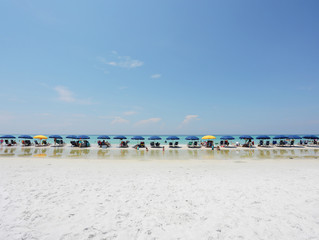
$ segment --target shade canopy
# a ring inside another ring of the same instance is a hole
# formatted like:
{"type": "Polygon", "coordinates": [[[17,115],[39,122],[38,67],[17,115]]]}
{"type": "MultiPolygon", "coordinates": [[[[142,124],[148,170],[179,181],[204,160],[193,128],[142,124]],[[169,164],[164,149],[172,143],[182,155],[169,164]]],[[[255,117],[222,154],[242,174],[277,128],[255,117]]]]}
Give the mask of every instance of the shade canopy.
{"type": "Polygon", "coordinates": [[[303,137],[303,138],[308,139],[319,139],[319,137],[314,135],[306,135],[304,136],[303,137]]]}
{"type": "Polygon", "coordinates": [[[33,137],[35,139],[45,139],[49,138],[43,135],[38,135],[33,137]]]}
{"type": "Polygon", "coordinates": [[[128,139],[126,137],[122,135],[117,135],[119,136],[116,136],[112,139],[118,139],[122,140],[123,139],[128,139]]]}
{"type": "Polygon", "coordinates": [[[4,135],[0,137],[1,138],[5,139],[6,138],[17,138],[15,136],[11,135],[4,135]]]}
{"type": "Polygon", "coordinates": [[[76,139],[78,137],[75,135],[69,135],[65,137],[71,139],[76,139]]]}
{"type": "Polygon", "coordinates": [[[161,140],[162,138],[158,136],[151,136],[147,139],[150,140],[161,140]]]}
{"type": "Polygon", "coordinates": [[[90,137],[86,135],[80,135],[75,138],[77,139],[90,139],[90,137]]]}
{"type": "Polygon", "coordinates": [[[216,137],[211,135],[205,135],[207,136],[203,136],[202,139],[207,140],[212,139],[216,139],[216,137]]]}
{"type": "Polygon", "coordinates": [[[231,136],[223,136],[219,139],[226,140],[234,140],[235,138],[231,136]]]}
{"type": "Polygon", "coordinates": [[[274,137],[272,138],[274,139],[288,139],[289,137],[285,135],[278,135],[274,137]]]}
{"type": "Polygon", "coordinates": [[[288,135],[287,137],[290,139],[302,139],[300,136],[296,135],[288,135]]]}
{"type": "Polygon", "coordinates": [[[61,139],[63,138],[59,135],[50,135],[49,138],[61,139]]]}
{"type": "Polygon", "coordinates": [[[238,138],[242,139],[253,139],[253,137],[248,135],[243,135],[238,138]]]}
{"type": "Polygon", "coordinates": [[[33,137],[29,135],[21,135],[17,138],[28,139],[33,139],[33,137]]]}
{"type": "Polygon", "coordinates": [[[178,140],[180,139],[176,136],[170,136],[165,139],[167,140],[178,140]]]}
{"type": "Polygon", "coordinates": [[[259,135],[261,136],[257,136],[256,139],[270,139],[270,137],[266,135],[259,135]]]}
{"type": "Polygon", "coordinates": [[[189,140],[191,140],[196,141],[194,140],[199,140],[199,138],[195,136],[189,136],[184,139],[189,140]]]}
{"type": "Polygon", "coordinates": [[[140,136],[134,136],[130,139],[135,140],[144,140],[144,137],[140,136]]]}
{"type": "Polygon", "coordinates": [[[97,138],[98,139],[110,139],[110,137],[106,135],[102,135],[97,138]]]}

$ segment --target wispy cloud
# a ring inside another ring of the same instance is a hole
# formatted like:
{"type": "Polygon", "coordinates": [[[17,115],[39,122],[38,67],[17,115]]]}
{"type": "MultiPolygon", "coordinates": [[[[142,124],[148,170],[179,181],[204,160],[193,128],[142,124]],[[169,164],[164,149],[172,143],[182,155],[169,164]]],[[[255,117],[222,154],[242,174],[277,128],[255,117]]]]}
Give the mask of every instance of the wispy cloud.
{"type": "Polygon", "coordinates": [[[151,78],[156,79],[156,78],[160,78],[161,76],[161,74],[155,74],[151,75],[151,78]]]}
{"type": "Polygon", "coordinates": [[[135,111],[127,111],[122,113],[124,114],[122,115],[129,116],[134,115],[138,113],[135,111]]]}
{"type": "Polygon", "coordinates": [[[112,60],[107,60],[106,58],[102,57],[98,57],[97,59],[102,63],[110,66],[123,68],[130,69],[139,67],[143,66],[144,62],[141,61],[133,58],[129,56],[121,56],[115,51],[113,51],[112,54],[112,60]]]}
{"type": "Polygon", "coordinates": [[[118,117],[114,117],[111,123],[112,125],[117,124],[128,124],[129,122],[130,121],[121,117],[117,116],[118,117]]]}
{"type": "Polygon", "coordinates": [[[135,123],[136,126],[149,124],[156,123],[162,120],[160,119],[162,118],[151,118],[149,119],[141,120],[135,123]]]}
{"type": "Polygon", "coordinates": [[[181,124],[181,125],[185,125],[191,122],[191,121],[198,120],[199,120],[198,115],[186,115],[184,119],[181,124]]]}
{"type": "Polygon", "coordinates": [[[64,86],[57,86],[53,89],[57,92],[58,96],[58,100],[63,102],[70,103],[74,103],[86,105],[90,105],[93,104],[91,100],[87,99],[78,99],[76,98],[74,93],[64,86]]]}

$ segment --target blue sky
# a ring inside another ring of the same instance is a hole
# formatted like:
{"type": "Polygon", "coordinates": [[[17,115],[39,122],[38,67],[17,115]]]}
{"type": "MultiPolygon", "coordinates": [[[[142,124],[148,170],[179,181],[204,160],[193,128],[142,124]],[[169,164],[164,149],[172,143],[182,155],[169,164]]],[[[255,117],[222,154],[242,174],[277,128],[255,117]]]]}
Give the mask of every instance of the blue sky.
{"type": "Polygon", "coordinates": [[[281,1],[231,0],[225,1],[203,0],[196,1],[166,0],[157,1],[151,0],[126,1],[122,0],[77,1],[31,1],[5,0],[0,2],[0,82],[1,88],[0,133],[121,134],[232,134],[319,133],[319,2],[315,0],[301,1],[281,1]]]}

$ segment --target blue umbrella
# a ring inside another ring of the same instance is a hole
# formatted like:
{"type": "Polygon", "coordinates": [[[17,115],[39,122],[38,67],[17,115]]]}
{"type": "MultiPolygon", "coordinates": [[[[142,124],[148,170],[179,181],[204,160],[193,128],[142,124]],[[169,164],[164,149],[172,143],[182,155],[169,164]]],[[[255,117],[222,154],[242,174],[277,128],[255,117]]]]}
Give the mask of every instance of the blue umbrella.
{"type": "Polygon", "coordinates": [[[106,135],[102,135],[97,138],[98,139],[110,139],[110,137],[106,135]]]}
{"type": "Polygon", "coordinates": [[[121,135],[117,136],[116,136],[112,139],[118,139],[122,140],[123,139],[127,139],[125,136],[121,135]]]}
{"type": "Polygon", "coordinates": [[[1,136],[0,138],[4,138],[2,139],[9,138],[17,138],[15,136],[11,135],[3,135],[5,136],[1,136]]]}
{"type": "Polygon", "coordinates": [[[144,140],[144,137],[140,136],[134,136],[130,139],[135,140],[144,140]]]}
{"type": "Polygon", "coordinates": [[[302,139],[300,136],[296,135],[288,135],[288,137],[287,135],[288,139],[302,139]]]}
{"type": "Polygon", "coordinates": [[[69,135],[65,138],[74,139],[78,138],[77,137],[76,135],[69,135]]]}
{"type": "Polygon", "coordinates": [[[75,138],[77,139],[90,139],[90,137],[86,135],[80,135],[75,138]]]}
{"type": "Polygon", "coordinates": [[[274,137],[272,138],[274,139],[288,139],[289,137],[285,135],[278,135],[274,137]]]}
{"type": "Polygon", "coordinates": [[[160,140],[162,139],[158,136],[152,136],[147,139],[149,140],[160,140]]]}
{"type": "Polygon", "coordinates": [[[21,135],[17,138],[29,139],[33,139],[33,137],[29,135],[21,135]]]}
{"type": "Polygon", "coordinates": [[[266,135],[259,135],[261,136],[257,136],[256,139],[270,139],[270,137],[266,135]]]}
{"type": "Polygon", "coordinates": [[[226,140],[234,140],[235,138],[231,136],[223,136],[219,139],[226,140]]]}
{"type": "Polygon", "coordinates": [[[169,140],[178,140],[180,139],[176,136],[170,136],[165,139],[169,140]]]}
{"type": "Polygon", "coordinates": [[[61,139],[63,138],[59,135],[53,135],[49,136],[49,138],[61,139]]]}
{"type": "Polygon", "coordinates": [[[303,137],[303,138],[308,139],[319,139],[319,137],[314,135],[306,135],[304,136],[303,137]]]}
{"type": "Polygon", "coordinates": [[[244,135],[239,137],[241,139],[252,139],[254,138],[248,135],[244,135]]]}
{"type": "Polygon", "coordinates": [[[184,139],[189,140],[193,140],[194,141],[199,140],[199,138],[195,136],[189,136],[184,139]]]}

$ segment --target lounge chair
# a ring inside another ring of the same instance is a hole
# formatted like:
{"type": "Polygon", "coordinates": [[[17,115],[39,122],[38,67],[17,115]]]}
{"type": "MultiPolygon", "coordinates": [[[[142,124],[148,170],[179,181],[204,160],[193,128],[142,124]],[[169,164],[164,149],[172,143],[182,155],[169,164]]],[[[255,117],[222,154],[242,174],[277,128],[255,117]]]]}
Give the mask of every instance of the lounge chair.
{"type": "Polygon", "coordinates": [[[178,144],[178,142],[175,142],[174,146],[175,148],[179,147],[178,144]]]}
{"type": "Polygon", "coordinates": [[[150,143],[151,148],[154,148],[155,147],[155,143],[153,142],[150,143]]]}
{"type": "Polygon", "coordinates": [[[173,143],[171,142],[169,142],[169,147],[173,147],[173,143]]]}

